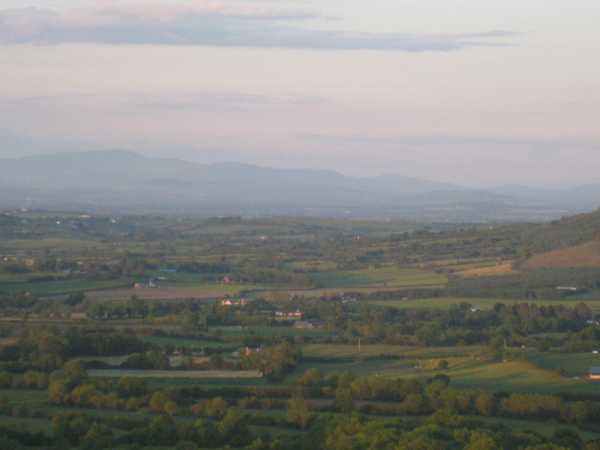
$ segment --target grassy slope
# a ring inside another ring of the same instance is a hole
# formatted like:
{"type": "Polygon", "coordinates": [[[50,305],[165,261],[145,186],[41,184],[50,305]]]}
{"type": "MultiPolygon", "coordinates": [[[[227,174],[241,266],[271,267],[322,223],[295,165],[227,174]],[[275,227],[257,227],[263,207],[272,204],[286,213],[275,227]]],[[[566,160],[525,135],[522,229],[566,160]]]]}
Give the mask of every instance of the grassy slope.
{"type": "Polygon", "coordinates": [[[546,224],[528,227],[522,230],[522,239],[526,244],[531,253],[537,254],[568,247],[591,241],[596,237],[600,231],[600,209],[591,213],[577,215],[563,218],[563,219],[546,224]]]}
{"type": "Polygon", "coordinates": [[[493,362],[481,357],[481,347],[428,348],[376,345],[362,346],[359,354],[357,346],[341,345],[307,345],[302,349],[306,356],[323,358],[323,362],[305,363],[298,368],[295,378],[309,368],[315,367],[325,372],[340,372],[347,371],[361,375],[373,374],[389,377],[428,377],[440,372],[432,369],[440,359],[446,359],[451,367],[445,372],[451,377],[453,386],[460,388],[478,388],[495,391],[546,393],[597,393],[599,384],[589,381],[583,377],[592,365],[600,365],[600,356],[589,354],[568,354],[548,353],[532,355],[532,362],[522,361],[493,362]],[[557,371],[561,368],[565,368],[569,376],[561,376],[557,371]],[[402,359],[377,358],[385,355],[394,355],[402,359]]]}
{"type": "Polygon", "coordinates": [[[598,393],[598,384],[582,379],[577,379],[562,377],[557,372],[543,369],[527,362],[515,361],[493,363],[470,361],[447,372],[452,380],[452,385],[459,388],[479,388],[488,390],[510,392],[549,393],[598,393]]]}
{"type": "Polygon", "coordinates": [[[536,255],[527,260],[524,266],[527,269],[554,268],[589,267],[600,267],[600,241],[593,241],[582,244],[536,255]]]}

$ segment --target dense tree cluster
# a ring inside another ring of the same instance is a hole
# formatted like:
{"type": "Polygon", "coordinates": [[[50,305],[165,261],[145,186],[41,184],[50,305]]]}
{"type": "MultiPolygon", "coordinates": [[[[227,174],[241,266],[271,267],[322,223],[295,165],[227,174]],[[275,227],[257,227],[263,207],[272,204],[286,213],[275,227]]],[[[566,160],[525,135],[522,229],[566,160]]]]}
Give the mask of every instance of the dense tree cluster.
{"type": "Polygon", "coordinates": [[[0,350],[0,364],[8,369],[31,368],[46,371],[51,371],[61,367],[67,359],[81,356],[125,355],[145,350],[148,346],[136,337],[119,334],[114,335],[91,331],[86,332],[73,328],[62,330],[55,327],[28,327],[23,330],[16,343],[4,346],[0,350]]]}
{"type": "Polygon", "coordinates": [[[295,368],[301,357],[300,350],[285,340],[283,343],[272,347],[264,348],[260,348],[245,355],[242,361],[242,367],[257,369],[266,377],[273,380],[280,380],[289,372],[295,368]]]}

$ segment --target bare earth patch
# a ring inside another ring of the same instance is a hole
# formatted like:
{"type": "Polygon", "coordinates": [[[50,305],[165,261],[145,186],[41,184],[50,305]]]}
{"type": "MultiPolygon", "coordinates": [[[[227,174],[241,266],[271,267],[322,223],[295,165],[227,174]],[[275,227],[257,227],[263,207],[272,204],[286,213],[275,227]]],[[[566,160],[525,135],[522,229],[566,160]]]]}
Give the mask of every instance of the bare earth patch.
{"type": "Polygon", "coordinates": [[[458,275],[465,277],[494,276],[515,274],[513,267],[512,262],[504,262],[491,266],[479,267],[457,272],[458,275]]]}

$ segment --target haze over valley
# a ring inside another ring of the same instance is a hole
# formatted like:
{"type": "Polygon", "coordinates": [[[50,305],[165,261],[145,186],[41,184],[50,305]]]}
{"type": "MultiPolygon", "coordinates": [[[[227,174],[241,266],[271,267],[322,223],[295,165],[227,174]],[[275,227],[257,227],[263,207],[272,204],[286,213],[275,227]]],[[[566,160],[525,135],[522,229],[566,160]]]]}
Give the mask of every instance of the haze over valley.
{"type": "Polygon", "coordinates": [[[96,151],[75,153],[59,153],[0,160],[0,208],[18,208],[78,210],[121,213],[161,213],[198,216],[241,215],[254,217],[288,215],[361,218],[472,222],[493,221],[503,222],[547,220],[570,214],[592,210],[599,206],[600,184],[552,190],[510,185],[484,189],[395,175],[364,177],[345,176],[335,171],[310,169],[277,169],[238,163],[199,164],[177,159],[151,158],[129,151],[96,151]]]}

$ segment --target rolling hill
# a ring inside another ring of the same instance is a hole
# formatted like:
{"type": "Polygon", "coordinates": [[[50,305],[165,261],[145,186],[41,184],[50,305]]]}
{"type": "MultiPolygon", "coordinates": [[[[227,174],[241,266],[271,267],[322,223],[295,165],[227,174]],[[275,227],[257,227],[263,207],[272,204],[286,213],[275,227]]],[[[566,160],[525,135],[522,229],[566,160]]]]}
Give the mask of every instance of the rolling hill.
{"type": "Polygon", "coordinates": [[[545,224],[525,228],[521,239],[525,244],[528,252],[531,256],[522,266],[527,269],[552,268],[587,267],[600,267],[600,209],[591,213],[581,214],[564,218],[545,224]]]}
{"type": "Polygon", "coordinates": [[[529,269],[552,268],[565,268],[588,267],[600,267],[600,240],[595,240],[570,247],[543,253],[534,256],[528,259],[524,265],[524,268],[529,269]]]}
{"type": "Polygon", "coordinates": [[[227,215],[300,215],[346,217],[392,218],[431,221],[460,222],[545,220],[592,208],[592,203],[571,209],[561,203],[540,205],[516,194],[515,190],[483,190],[402,176],[352,177],[328,170],[302,169],[276,169],[236,163],[200,164],[174,159],[152,159],[133,152],[115,150],[73,153],[61,153],[0,160],[0,209],[19,207],[76,210],[185,214],[206,216],[227,215]]]}

